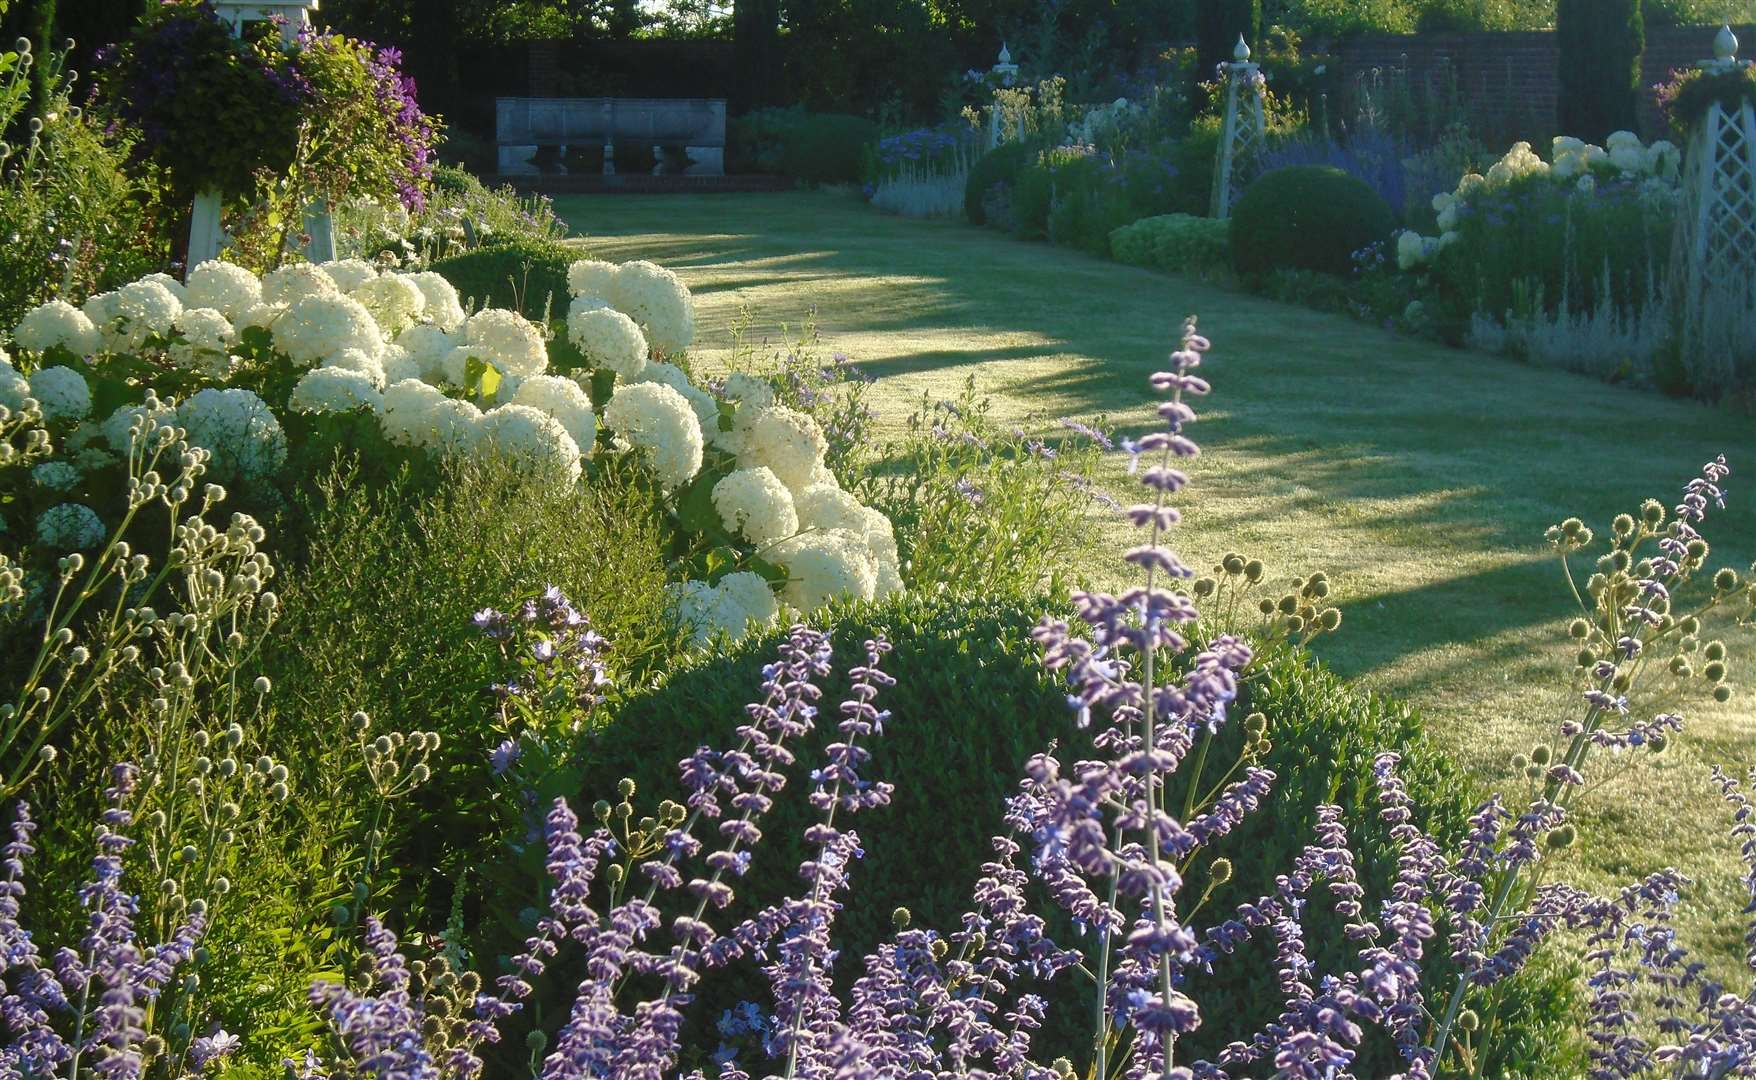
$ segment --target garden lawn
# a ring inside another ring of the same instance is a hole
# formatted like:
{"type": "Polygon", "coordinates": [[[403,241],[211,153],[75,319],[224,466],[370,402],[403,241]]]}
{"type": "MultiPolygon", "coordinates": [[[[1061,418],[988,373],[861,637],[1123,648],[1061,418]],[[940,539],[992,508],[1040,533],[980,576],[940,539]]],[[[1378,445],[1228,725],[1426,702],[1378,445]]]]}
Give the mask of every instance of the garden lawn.
{"type": "MultiPolygon", "coordinates": [[[[1340,673],[1419,704],[1436,739],[1480,778],[1522,801],[1528,786],[1507,764],[1580,712],[1564,624],[1576,611],[1543,529],[1574,514],[1605,535],[1610,517],[1652,495],[1673,506],[1683,484],[1718,452],[1732,465],[1730,509],[1709,519],[1715,562],[1747,570],[1756,553],[1756,422],[1724,411],[1393,335],[1364,324],[953,223],[886,218],[849,195],[822,194],[561,198],[556,207],[595,258],[655,260],[679,272],[694,292],[700,329],[695,363],[709,370],[728,361],[733,321],[749,308],[753,335],[776,343],[815,314],[824,353],[843,352],[878,379],[872,399],[892,432],[924,393],[953,398],[971,376],[1001,418],[1047,430],[1056,418],[1107,415],[1129,432],[1143,430],[1153,399],[1145,380],[1161,363],[1185,314],[1195,313],[1214,344],[1206,371],[1215,389],[1193,434],[1203,446],[1172,545],[1201,567],[1232,548],[1266,559],[1278,580],[1324,568],[1335,581],[1347,621],[1316,649],[1340,673]]],[[[1597,792],[1583,826],[1588,843],[1563,875],[1600,888],[1670,863],[1697,879],[1681,920],[1692,946],[1712,953],[1725,978],[1740,948],[1738,861],[1707,767],[1756,765],[1756,670],[1732,670],[1738,691],[1727,706],[1691,689],[1683,744],[1597,792]]],[[[1092,554],[1076,571],[1114,588],[1130,529],[1095,513],[1092,554]]],[[[1123,454],[1113,454],[1106,479],[1117,498],[1132,499],[1123,454]]],[[[1733,657],[1756,655],[1756,633],[1737,634],[1733,657]]]]}

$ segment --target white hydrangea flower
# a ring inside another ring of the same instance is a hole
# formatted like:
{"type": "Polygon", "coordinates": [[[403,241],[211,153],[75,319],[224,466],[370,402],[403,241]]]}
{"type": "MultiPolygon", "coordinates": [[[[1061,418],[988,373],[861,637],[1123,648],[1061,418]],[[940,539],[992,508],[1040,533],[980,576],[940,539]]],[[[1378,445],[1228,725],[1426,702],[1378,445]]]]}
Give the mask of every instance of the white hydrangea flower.
{"type": "Polygon", "coordinates": [[[409,379],[419,379],[423,373],[421,367],[410,356],[407,350],[398,344],[392,343],[385,346],[379,360],[385,383],[389,385],[409,379]]]}
{"type": "Polygon", "coordinates": [[[461,345],[461,336],[450,333],[436,324],[416,324],[401,332],[396,338],[396,344],[406,350],[407,356],[419,369],[422,377],[431,381],[437,381],[442,377],[446,362],[453,349],[461,345]]]}
{"type": "Polygon", "coordinates": [[[185,303],[191,307],[216,309],[230,320],[236,320],[252,308],[262,302],[262,285],[257,277],[244,268],[218,260],[210,260],[200,264],[190,273],[186,287],[185,303]]]}
{"type": "Polygon", "coordinates": [[[770,469],[759,466],[731,472],[717,482],[711,492],[712,503],[727,531],[742,536],[754,544],[763,545],[798,533],[800,524],[791,493],[770,469]]]}
{"type": "Polygon", "coordinates": [[[426,306],[426,296],[422,289],[409,277],[397,274],[385,274],[368,280],[350,292],[371,314],[385,333],[393,336],[416,321],[423,313],[426,306]]]}
{"type": "Polygon", "coordinates": [[[62,503],[43,512],[36,523],[36,539],[42,546],[56,552],[65,552],[89,550],[104,542],[109,534],[99,516],[87,506],[77,503],[62,503]]]}
{"type": "Polygon", "coordinates": [[[484,413],[471,402],[442,396],[434,405],[427,418],[429,425],[423,445],[442,452],[468,452],[476,447],[484,435],[484,413]]]}
{"type": "Polygon", "coordinates": [[[883,513],[869,506],[865,511],[866,522],[863,536],[873,557],[876,574],[876,597],[881,598],[904,591],[905,587],[901,577],[899,552],[892,523],[883,513]]]}
{"type": "Polygon", "coordinates": [[[649,345],[663,355],[673,355],[683,352],[693,343],[695,334],[694,314],[691,294],[680,278],[669,270],[647,261],[634,261],[620,265],[613,281],[610,298],[612,305],[630,316],[643,328],[649,345]]]}
{"type": "Polygon", "coordinates": [[[598,260],[584,259],[572,263],[568,270],[568,287],[570,295],[577,298],[599,298],[607,300],[613,292],[618,270],[615,264],[598,260]]]}
{"type": "Polygon", "coordinates": [[[199,372],[211,378],[223,380],[233,369],[233,358],[230,351],[236,340],[236,333],[232,325],[220,311],[210,308],[186,308],[177,315],[174,330],[181,339],[170,347],[169,354],[174,364],[180,368],[199,372]]]}
{"type": "Polygon", "coordinates": [[[392,383],[382,394],[381,426],[387,440],[396,445],[409,446],[427,445],[434,435],[433,412],[440,402],[448,400],[442,392],[418,378],[409,378],[392,383]]]}
{"type": "Polygon", "coordinates": [[[582,453],[589,453],[595,442],[597,422],[589,396],[579,384],[571,379],[550,375],[534,375],[521,381],[510,399],[513,404],[528,406],[554,418],[566,429],[582,453]]]}
{"type": "Polygon", "coordinates": [[[482,415],[479,447],[493,446],[502,454],[541,469],[555,469],[571,484],[579,479],[582,472],[579,446],[558,421],[543,412],[525,405],[510,404],[498,406],[482,415]]]}
{"type": "Polygon", "coordinates": [[[89,388],[84,378],[79,372],[64,366],[54,366],[37,371],[28,378],[29,394],[38,401],[45,421],[82,419],[90,412],[92,400],[89,388]]]}
{"type": "Polygon", "coordinates": [[[16,412],[22,409],[25,401],[32,397],[31,388],[27,379],[13,367],[1,349],[0,352],[0,406],[12,412],[16,412]]]}
{"type": "Polygon", "coordinates": [[[635,446],[648,450],[651,463],[662,485],[669,490],[690,481],[700,469],[703,450],[702,434],[699,422],[687,399],[673,388],[657,383],[639,383],[619,389],[606,406],[603,420],[609,428],[635,446]]]}
{"type": "Polygon", "coordinates": [[[782,591],[782,598],[800,611],[809,613],[838,598],[871,599],[876,595],[877,573],[871,553],[862,535],[839,531],[805,533],[783,541],[768,550],[768,557],[786,569],[789,578],[782,591]]]}
{"type": "Polygon", "coordinates": [[[267,404],[254,393],[240,388],[207,388],[193,395],[177,407],[178,424],[186,430],[189,441],[210,451],[206,479],[223,485],[238,480],[258,484],[277,473],[286,460],[287,446],[283,430],[267,404]]]}
{"type": "Polygon", "coordinates": [[[1425,239],[1418,233],[1412,230],[1404,230],[1397,236],[1397,259],[1399,268],[1407,272],[1425,263],[1425,239]]]}
{"type": "Polygon", "coordinates": [[[1615,143],[1615,135],[1611,135],[1610,163],[1625,175],[1638,175],[1645,172],[1648,158],[1646,149],[1636,136],[1631,144],[1626,142],[1619,144],[1615,143]]]}
{"type": "Polygon", "coordinates": [[[708,442],[720,446],[722,433],[719,426],[720,413],[719,404],[711,394],[695,386],[681,368],[674,364],[661,361],[652,361],[645,365],[635,381],[660,383],[677,391],[688,401],[708,442]]]}
{"type": "Polygon", "coordinates": [[[773,623],[779,614],[779,601],[770,583],[760,575],[750,571],[739,571],[726,575],[714,588],[728,601],[744,612],[748,620],[763,627],[773,623]]]}
{"type": "Polygon", "coordinates": [[[462,325],[467,316],[455,287],[439,273],[428,271],[411,275],[409,279],[419,288],[425,299],[424,317],[427,322],[446,330],[454,330],[462,325]]]}
{"type": "Polygon", "coordinates": [[[328,261],[316,265],[326,273],[340,291],[351,294],[368,282],[378,277],[378,272],[372,264],[362,259],[353,258],[328,261]]]}
{"type": "Polygon", "coordinates": [[[310,367],[351,347],[375,358],[382,349],[384,338],[377,324],[365,307],[352,298],[335,292],[301,298],[275,321],[272,330],[276,346],[296,363],[310,367]]]}
{"type": "Polygon", "coordinates": [[[1646,149],[1645,170],[1652,175],[1666,181],[1675,181],[1679,174],[1682,156],[1678,147],[1668,141],[1658,140],[1646,149]]]}
{"type": "Polygon", "coordinates": [[[1636,133],[1626,130],[1618,130],[1610,134],[1606,139],[1605,146],[1612,154],[1619,149],[1643,149],[1643,143],[1636,133]]]}
{"type": "Polygon", "coordinates": [[[107,329],[113,322],[117,314],[117,305],[120,297],[116,291],[107,291],[94,294],[86,299],[81,308],[82,313],[86,315],[100,335],[100,348],[107,337],[107,329]]]}
{"type": "Polygon", "coordinates": [[[122,286],[106,304],[107,318],[103,322],[92,319],[101,336],[104,349],[118,353],[137,352],[151,336],[169,336],[183,305],[163,283],[155,280],[141,280],[122,286]]]}
{"type": "Polygon", "coordinates": [[[381,389],[388,383],[388,377],[379,359],[358,349],[347,348],[327,358],[321,366],[346,370],[363,376],[373,385],[374,389],[381,389]]]}
{"type": "Polygon", "coordinates": [[[763,464],[770,468],[794,492],[802,491],[813,484],[827,452],[827,441],[813,417],[782,405],[753,411],[747,418],[742,409],[736,418],[736,440],[739,463],[747,467],[763,464]]]}
{"type": "Polygon", "coordinates": [[[48,490],[56,492],[66,492],[78,485],[82,475],[81,470],[69,462],[56,460],[42,463],[31,469],[31,476],[34,483],[48,490]]]}
{"type": "Polygon", "coordinates": [[[288,399],[288,407],[297,412],[311,414],[344,413],[365,409],[377,414],[383,410],[383,397],[370,375],[340,367],[317,367],[306,371],[295,385],[288,399]]]}
{"type": "Polygon", "coordinates": [[[161,285],[177,299],[180,304],[186,304],[187,300],[186,288],[184,284],[171,275],[161,272],[155,272],[144,276],[140,281],[145,282],[154,282],[161,285]]]}
{"type": "Polygon", "coordinates": [[[148,399],[140,405],[124,406],[117,409],[99,425],[99,434],[118,454],[128,455],[132,448],[132,433],[136,417],[146,416],[145,434],[149,440],[158,428],[177,425],[177,410],[175,406],[165,403],[150,393],[148,399]]]}
{"type": "Polygon", "coordinates": [[[334,279],[321,267],[308,263],[290,263],[270,272],[263,277],[261,283],[262,303],[290,306],[308,297],[337,294],[341,291],[334,279]]]}
{"type": "Polygon", "coordinates": [[[503,309],[488,309],[471,316],[465,324],[465,342],[471,354],[484,361],[491,363],[504,374],[527,376],[543,373],[548,365],[546,345],[540,331],[519,313],[503,309]]]}
{"type": "Polygon", "coordinates": [[[866,509],[854,496],[843,491],[836,485],[819,483],[808,486],[797,495],[795,502],[800,528],[822,530],[838,529],[863,534],[867,528],[866,509]]]}
{"type": "Polygon", "coordinates": [[[21,347],[40,353],[56,347],[61,347],[80,357],[87,357],[96,352],[100,344],[100,337],[96,327],[85,313],[63,300],[52,300],[33,309],[25,315],[14,331],[14,340],[21,347]]]}
{"type": "Polygon", "coordinates": [[[637,324],[625,314],[608,307],[582,308],[575,304],[567,320],[568,337],[593,367],[611,370],[626,381],[640,376],[648,363],[648,346],[644,335],[637,324]]]}
{"type": "Polygon", "coordinates": [[[287,309],[285,305],[262,303],[257,303],[240,314],[235,323],[235,329],[240,332],[252,328],[270,330],[287,309]]]}
{"type": "Polygon", "coordinates": [[[727,377],[724,389],[724,395],[727,399],[738,402],[741,408],[749,407],[752,411],[770,407],[775,404],[775,392],[771,383],[766,379],[742,372],[734,372],[727,377]]]}

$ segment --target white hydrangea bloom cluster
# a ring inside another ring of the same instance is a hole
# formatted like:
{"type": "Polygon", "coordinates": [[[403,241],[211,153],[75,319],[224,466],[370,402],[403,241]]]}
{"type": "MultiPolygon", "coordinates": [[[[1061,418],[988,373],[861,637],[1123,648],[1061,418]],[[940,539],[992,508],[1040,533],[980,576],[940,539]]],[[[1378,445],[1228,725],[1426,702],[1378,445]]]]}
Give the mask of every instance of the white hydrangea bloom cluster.
{"type": "Polygon", "coordinates": [[[768,467],[758,466],[733,471],[715,483],[711,493],[712,503],[727,531],[760,546],[792,536],[798,531],[800,523],[791,492],[768,467]]]}
{"type": "Polygon", "coordinates": [[[335,294],[341,291],[334,279],[320,266],[308,263],[289,263],[266,274],[261,280],[261,303],[286,307],[308,297],[335,294]]]}
{"type": "Polygon", "coordinates": [[[65,552],[89,550],[104,542],[108,534],[103,522],[91,508],[79,503],[61,503],[44,511],[36,523],[36,538],[39,544],[52,551],[65,552]]]}
{"type": "Polygon", "coordinates": [[[800,492],[825,478],[828,474],[824,464],[828,443],[818,424],[810,415],[784,406],[778,406],[751,410],[739,409],[734,422],[734,439],[739,463],[746,467],[765,466],[772,470],[791,491],[800,492]]]}
{"type": "Polygon", "coordinates": [[[723,434],[719,424],[720,412],[717,400],[709,393],[693,384],[686,373],[676,365],[661,360],[647,363],[635,381],[660,384],[670,387],[684,397],[695,414],[706,442],[721,446],[723,434]]]}
{"type": "Polygon", "coordinates": [[[462,325],[466,317],[460,298],[454,286],[440,274],[429,270],[411,275],[407,278],[422,292],[425,301],[423,316],[428,323],[445,330],[454,330],[462,325]]]}
{"type": "Polygon", "coordinates": [[[611,430],[635,446],[647,451],[652,466],[662,485],[668,489],[675,489],[693,478],[701,467],[703,451],[701,427],[688,400],[676,390],[660,383],[639,383],[618,390],[605,407],[604,422],[611,430]]]}
{"type": "Polygon", "coordinates": [[[735,640],[743,636],[752,626],[759,628],[772,624],[779,614],[779,604],[767,580],[750,571],[740,571],[725,576],[715,586],[701,581],[685,581],[673,587],[679,620],[693,631],[697,644],[705,644],[722,631],[735,640]]]}
{"type": "Polygon", "coordinates": [[[86,313],[62,300],[54,300],[38,306],[27,313],[14,330],[13,338],[20,347],[40,353],[56,347],[61,347],[78,356],[87,357],[100,348],[100,336],[96,327],[86,313]]]}
{"type": "Polygon", "coordinates": [[[169,336],[183,304],[163,281],[148,278],[128,284],[112,293],[101,294],[88,300],[84,310],[100,334],[101,347],[113,352],[136,352],[151,338],[169,336]]]}
{"type": "Polygon", "coordinates": [[[633,261],[619,266],[608,297],[611,305],[627,314],[643,328],[649,345],[662,355],[670,356],[684,352],[694,341],[695,327],[692,296],[680,278],[668,269],[646,261],[633,261]]]}
{"type": "Polygon", "coordinates": [[[640,376],[647,365],[649,349],[645,336],[632,318],[608,306],[587,306],[580,301],[574,301],[567,320],[568,337],[592,366],[611,370],[626,382],[640,376]]]}
{"type": "Polygon", "coordinates": [[[31,389],[28,380],[14,368],[4,351],[0,349],[0,406],[10,411],[21,410],[25,401],[31,398],[31,389]]]}
{"type": "Polygon", "coordinates": [[[67,492],[78,484],[82,475],[78,467],[69,462],[54,459],[35,466],[31,471],[32,481],[39,486],[54,492],[67,492]]]}
{"type": "Polygon", "coordinates": [[[568,273],[568,288],[572,297],[586,299],[595,299],[607,304],[613,290],[618,268],[615,264],[599,260],[585,259],[571,263],[568,273]]]}
{"type": "Polygon", "coordinates": [[[296,383],[288,399],[288,407],[297,412],[311,414],[346,413],[358,410],[367,410],[377,415],[383,408],[383,396],[369,374],[337,366],[310,368],[296,383]]]}
{"type": "Polygon", "coordinates": [[[553,418],[568,432],[581,452],[588,452],[595,443],[597,420],[589,397],[581,386],[572,379],[551,375],[535,375],[523,380],[510,399],[512,404],[531,407],[553,418]]]}
{"type": "Polygon", "coordinates": [[[208,388],[195,393],[177,408],[177,423],[187,431],[189,441],[210,451],[211,456],[207,464],[207,479],[222,484],[238,480],[259,484],[277,473],[286,460],[287,444],[283,429],[265,401],[250,391],[239,388],[208,388]]]}
{"type": "Polygon", "coordinates": [[[364,306],[385,333],[392,335],[413,324],[423,315],[427,302],[425,291],[408,276],[397,274],[386,274],[370,278],[350,291],[350,295],[364,306]]]}
{"type": "Polygon", "coordinates": [[[201,307],[182,309],[173,324],[176,340],[168,351],[173,363],[180,368],[197,371],[211,378],[222,379],[229,375],[234,365],[231,349],[236,340],[236,331],[224,314],[217,309],[201,307]]]}
{"type": "Polygon", "coordinates": [[[46,421],[82,420],[91,410],[92,400],[89,388],[84,378],[79,372],[64,366],[55,366],[39,370],[30,376],[28,382],[29,395],[37,400],[46,421]]]}
{"type": "Polygon", "coordinates": [[[547,349],[541,331],[517,312],[500,309],[486,309],[468,318],[464,327],[465,345],[453,350],[455,355],[462,349],[461,357],[450,362],[461,372],[463,360],[471,356],[494,365],[502,374],[526,377],[544,372],[548,365],[547,349]]]}
{"type": "Polygon", "coordinates": [[[262,284],[256,276],[244,268],[218,260],[210,260],[199,265],[190,273],[186,286],[186,302],[189,307],[216,309],[229,320],[236,320],[262,302],[262,284]]]}
{"type": "Polygon", "coordinates": [[[863,535],[841,530],[829,530],[801,534],[775,545],[770,551],[770,557],[788,572],[788,580],[782,591],[782,598],[795,609],[809,613],[839,598],[870,600],[877,595],[877,565],[863,535]]]}
{"type": "Polygon", "coordinates": [[[339,293],[325,293],[307,296],[294,302],[274,323],[272,330],[275,346],[297,363],[310,367],[351,347],[376,358],[384,343],[384,335],[368,309],[356,299],[339,293]]]}
{"type": "Polygon", "coordinates": [[[331,261],[318,264],[340,291],[351,294],[367,283],[378,277],[378,272],[371,263],[361,259],[352,258],[331,261]]]}
{"type": "Polygon", "coordinates": [[[521,461],[537,469],[554,470],[570,484],[578,480],[582,470],[579,446],[561,423],[546,413],[526,405],[506,404],[481,414],[479,444],[521,461]]]}

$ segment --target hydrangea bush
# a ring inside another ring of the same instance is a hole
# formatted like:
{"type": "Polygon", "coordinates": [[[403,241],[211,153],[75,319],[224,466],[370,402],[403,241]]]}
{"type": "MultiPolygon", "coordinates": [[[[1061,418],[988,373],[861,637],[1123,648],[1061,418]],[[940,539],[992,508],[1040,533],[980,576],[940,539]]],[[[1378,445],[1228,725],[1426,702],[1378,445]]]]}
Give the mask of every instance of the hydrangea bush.
{"type": "Polygon", "coordinates": [[[814,416],[780,403],[770,382],[737,376],[714,392],[697,385],[681,365],[696,334],[692,297],[678,276],[653,263],[576,261],[568,273],[572,300],[564,322],[551,329],[504,308],[466,311],[455,289],[436,272],[406,273],[349,258],[320,265],[294,263],[259,276],[227,262],[194,267],[185,284],[157,274],[90,298],[80,308],[57,300],[30,310],[12,331],[25,370],[0,365],[0,403],[17,409],[28,394],[63,445],[54,461],[36,462],[13,513],[56,551],[86,550],[102,536],[130,427],[138,416],[175,425],[208,453],[208,476],[272,506],[300,480],[286,471],[325,465],[313,448],[354,446],[411,460],[459,455],[502,455],[568,484],[624,458],[651,477],[673,510],[678,615],[705,640],[721,630],[736,636],[778,618],[781,601],[807,612],[840,597],[867,599],[902,588],[896,541],[888,518],[846,494],[828,464],[829,443],[814,416]]]}

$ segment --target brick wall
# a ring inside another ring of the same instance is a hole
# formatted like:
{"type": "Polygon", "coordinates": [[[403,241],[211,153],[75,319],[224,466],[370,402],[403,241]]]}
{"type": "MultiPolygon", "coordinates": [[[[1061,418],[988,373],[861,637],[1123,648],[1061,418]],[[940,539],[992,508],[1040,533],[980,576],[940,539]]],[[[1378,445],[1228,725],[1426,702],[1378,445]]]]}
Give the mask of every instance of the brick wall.
{"type": "MultiPolygon", "coordinates": [[[[1558,50],[1553,32],[1522,32],[1367,36],[1339,42],[1331,48],[1342,84],[1362,76],[1370,78],[1375,69],[1385,78],[1402,78],[1437,89],[1453,79],[1458,92],[1487,129],[1514,137],[1541,141],[1556,133],[1558,50]]],[[[1641,85],[1648,87],[1666,79],[1672,70],[1711,57],[1715,27],[1655,27],[1648,30],[1641,85]]],[[[1641,134],[1651,139],[1663,133],[1663,120],[1648,93],[1641,134]]],[[[1756,26],[1735,27],[1741,40],[1756,44],[1756,26]]]]}

